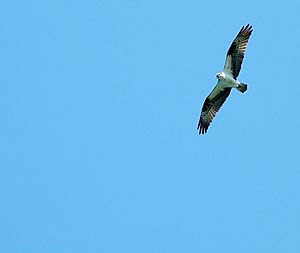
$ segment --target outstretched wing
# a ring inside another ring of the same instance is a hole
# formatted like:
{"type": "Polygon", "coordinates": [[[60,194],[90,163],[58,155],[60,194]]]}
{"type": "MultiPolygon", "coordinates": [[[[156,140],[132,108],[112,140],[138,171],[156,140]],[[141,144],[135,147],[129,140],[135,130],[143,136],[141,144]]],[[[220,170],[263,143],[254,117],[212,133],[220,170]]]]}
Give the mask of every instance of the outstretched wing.
{"type": "Polygon", "coordinates": [[[229,95],[232,88],[223,88],[221,87],[217,84],[216,86],[210,94],[206,99],[203,105],[198,125],[197,129],[199,130],[199,134],[203,134],[207,132],[209,126],[216,114],[219,110],[229,95]]]}
{"type": "Polygon", "coordinates": [[[239,74],[243,60],[245,52],[247,47],[248,41],[252,32],[252,26],[248,24],[246,27],[243,26],[234,40],[231,45],[227,53],[226,61],[225,63],[224,72],[231,73],[235,80],[239,74]]]}

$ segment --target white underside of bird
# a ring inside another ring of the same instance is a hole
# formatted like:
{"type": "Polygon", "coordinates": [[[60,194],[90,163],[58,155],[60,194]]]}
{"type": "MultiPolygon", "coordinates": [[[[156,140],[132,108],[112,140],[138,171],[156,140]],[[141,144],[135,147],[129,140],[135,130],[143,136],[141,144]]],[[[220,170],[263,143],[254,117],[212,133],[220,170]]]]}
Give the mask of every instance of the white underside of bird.
{"type": "Polygon", "coordinates": [[[211,97],[215,97],[219,92],[219,91],[224,89],[225,88],[235,88],[239,90],[239,89],[243,87],[247,88],[247,84],[243,84],[239,81],[233,78],[232,74],[225,71],[221,71],[223,72],[217,73],[216,77],[220,80],[219,81],[216,87],[210,95],[211,97]]]}
{"type": "Polygon", "coordinates": [[[230,73],[222,71],[222,72],[217,74],[218,79],[219,77],[220,82],[221,83],[219,83],[222,88],[238,88],[241,83],[233,78],[233,77],[230,73]]]}

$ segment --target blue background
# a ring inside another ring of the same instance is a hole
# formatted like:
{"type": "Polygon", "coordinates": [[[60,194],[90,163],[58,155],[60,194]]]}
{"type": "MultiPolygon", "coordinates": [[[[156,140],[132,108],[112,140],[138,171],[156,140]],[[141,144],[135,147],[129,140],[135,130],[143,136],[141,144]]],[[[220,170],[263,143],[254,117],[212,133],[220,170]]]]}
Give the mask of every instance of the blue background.
{"type": "Polygon", "coordinates": [[[75,1],[60,0],[42,1],[12,1],[0,3],[0,203],[0,252],[56,252],[101,252],[105,253],[122,252],[136,253],[171,252],[242,253],[265,252],[300,253],[300,155],[299,151],[300,105],[300,50],[299,13],[300,5],[298,1],[136,1],[75,1]],[[248,91],[243,95],[234,89],[205,136],[199,136],[196,129],[202,104],[216,83],[215,74],[223,69],[227,49],[241,27],[249,22],[254,29],[246,54],[239,80],[248,83],[248,91]]]}

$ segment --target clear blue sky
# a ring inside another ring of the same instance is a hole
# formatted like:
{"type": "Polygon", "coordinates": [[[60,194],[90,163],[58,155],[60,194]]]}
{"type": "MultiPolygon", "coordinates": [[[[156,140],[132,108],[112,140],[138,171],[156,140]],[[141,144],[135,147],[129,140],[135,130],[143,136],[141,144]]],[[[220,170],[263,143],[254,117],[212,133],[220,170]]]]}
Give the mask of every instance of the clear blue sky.
{"type": "Polygon", "coordinates": [[[0,88],[0,252],[61,253],[160,253],[223,253],[300,252],[300,169],[299,136],[300,122],[300,36],[299,1],[136,1],[119,1],[13,0],[0,3],[0,88]],[[249,85],[245,95],[234,90],[205,136],[199,136],[196,129],[200,110],[204,100],[216,83],[215,74],[223,68],[227,49],[240,28],[249,22],[254,28],[239,79],[249,85]]]}

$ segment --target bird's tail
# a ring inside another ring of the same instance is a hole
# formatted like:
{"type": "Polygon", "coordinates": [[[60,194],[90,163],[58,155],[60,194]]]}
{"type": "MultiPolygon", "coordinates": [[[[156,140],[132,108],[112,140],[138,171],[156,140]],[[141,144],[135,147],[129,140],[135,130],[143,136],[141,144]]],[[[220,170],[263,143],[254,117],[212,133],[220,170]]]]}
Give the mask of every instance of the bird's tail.
{"type": "Polygon", "coordinates": [[[244,93],[247,89],[247,84],[243,83],[240,83],[238,87],[237,88],[240,92],[244,93]]]}

